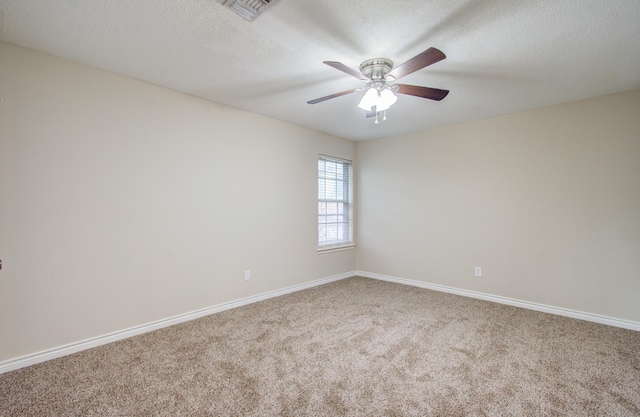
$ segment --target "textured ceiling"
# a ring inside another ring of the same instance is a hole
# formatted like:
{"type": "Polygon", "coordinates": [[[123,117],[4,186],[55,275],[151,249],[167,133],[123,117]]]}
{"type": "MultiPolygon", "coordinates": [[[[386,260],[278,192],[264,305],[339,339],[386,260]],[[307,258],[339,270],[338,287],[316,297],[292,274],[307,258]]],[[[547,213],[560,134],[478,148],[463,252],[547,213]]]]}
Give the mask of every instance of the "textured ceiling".
{"type": "Polygon", "coordinates": [[[371,139],[493,116],[632,89],[640,88],[640,1],[636,0],[321,0],[280,0],[254,22],[248,22],[214,0],[0,0],[0,39],[9,42],[208,99],[353,140],[371,139]],[[311,99],[362,86],[360,81],[321,63],[326,60],[338,61],[356,69],[364,59],[386,57],[398,65],[431,46],[441,49],[448,58],[402,79],[403,83],[447,89],[452,92],[441,102],[403,95],[387,113],[387,121],[376,125],[357,106],[361,92],[312,105],[305,104],[311,99]]]}

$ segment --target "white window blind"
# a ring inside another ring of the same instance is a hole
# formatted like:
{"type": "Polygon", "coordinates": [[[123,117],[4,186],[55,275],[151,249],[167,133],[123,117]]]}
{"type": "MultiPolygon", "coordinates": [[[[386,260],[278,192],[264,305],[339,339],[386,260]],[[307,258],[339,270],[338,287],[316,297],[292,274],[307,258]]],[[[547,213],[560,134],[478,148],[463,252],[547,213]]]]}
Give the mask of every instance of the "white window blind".
{"type": "Polygon", "coordinates": [[[353,179],[352,162],[326,156],[320,156],[318,160],[318,247],[321,249],[344,246],[353,245],[353,179]]]}

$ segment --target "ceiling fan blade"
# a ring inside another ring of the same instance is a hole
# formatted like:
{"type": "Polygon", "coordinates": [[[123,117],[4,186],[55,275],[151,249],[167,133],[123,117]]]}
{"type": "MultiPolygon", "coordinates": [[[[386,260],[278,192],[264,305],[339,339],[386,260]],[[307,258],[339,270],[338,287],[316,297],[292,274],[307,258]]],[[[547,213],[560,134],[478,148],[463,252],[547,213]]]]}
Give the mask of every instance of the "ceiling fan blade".
{"type": "Polygon", "coordinates": [[[388,73],[387,76],[393,76],[396,80],[428,66],[446,58],[446,55],[441,51],[436,48],[431,47],[397,67],[388,73]]]}
{"type": "Polygon", "coordinates": [[[376,106],[373,106],[371,111],[368,111],[366,114],[366,118],[368,118],[375,117],[377,114],[376,106]]]}
{"type": "Polygon", "coordinates": [[[439,89],[420,86],[409,85],[403,84],[396,84],[393,86],[398,86],[397,93],[416,96],[433,100],[439,101],[448,96],[449,90],[445,90],[439,89]]]}
{"type": "Polygon", "coordinates": [[[332,67],[348,74],[354,77],[364,81],[369,81],[369,78],[368,78],[360,72],[349,67],[339,62],[331,61],[324,61],[323,63],[332,67]]]}
{"type": "Polygon", "coordinates": [[[330,95],[315,99],[307,102],[309,104],[315,104],[334,98],[338,97],[358,91],[358,89],[352,89],[350,90],[344,91],[330,95]]]}

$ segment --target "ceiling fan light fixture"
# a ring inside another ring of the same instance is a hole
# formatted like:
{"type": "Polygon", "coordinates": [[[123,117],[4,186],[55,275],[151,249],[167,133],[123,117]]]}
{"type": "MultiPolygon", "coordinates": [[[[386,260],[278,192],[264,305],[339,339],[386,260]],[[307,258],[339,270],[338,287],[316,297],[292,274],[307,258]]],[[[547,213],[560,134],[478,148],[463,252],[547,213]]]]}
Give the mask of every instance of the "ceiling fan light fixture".
{"type": "Polygon", "coordinates": [[[360,108],[367,111],[372,111],[373,107],[376,107],[376,111],[378,112],[386,110],[392,106],[397,100],[397,96],[393,93],[391,89],[385,86],[379,90],[378,88],[372,86],[367,89],[358,106],[360,108]]]}
{"type": "Polygon", "coordinates": [[[376,105],[378,101],[378,94],[377,89],[373,87],[369,87],[365,93],[358,106],[360,108],[367,111],[371,111],[372,107],[376,105]]]}
{"type": "Polygon", "coordinates": [[[383,111],[389,108],[397,101],[397,97],[389,88],[385,88],[379,93],[378,97],[378,101],[376,105],[378,111],[383,111]]]}

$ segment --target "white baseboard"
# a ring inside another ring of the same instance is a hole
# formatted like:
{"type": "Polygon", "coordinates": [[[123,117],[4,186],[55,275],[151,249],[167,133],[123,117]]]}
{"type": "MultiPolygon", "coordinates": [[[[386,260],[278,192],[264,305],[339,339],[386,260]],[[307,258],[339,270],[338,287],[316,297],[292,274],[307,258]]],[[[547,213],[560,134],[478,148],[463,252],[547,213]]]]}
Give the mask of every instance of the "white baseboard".
{"type": "Polygon", "coordinates": [[[468,290],[451,287],[419,281],[389,276],[363,271],[356,271],[356,275],[363,277],[398,283],[448,293],[504,304],[557,315],[623,328],[631,330],[640,331],[640,322],[633,321],[615,318],[574,310],[515,299],[468,290]]]}
{"type": "Polygon", "coordinates": [[[0,374],[1,374],[46,361],[130,337],[152,331],[212,314],[287,294],[355,276],[355,272],[349,272],[273,291],[268,292],[202,309],[141,325],[103,335],[34,353],[0,362],[0,374]]]}
{"type": "Polygon", "coordinates": [[[241,299],[137,326],[35,353],[7,360],[0,362],[0,374],[102,345],[198,318],[223,311],[306,289],[355,276],[359,276],[449,293],[514,306],[618,327],[636,331],[640,331],[640,323],[638,322],[615,318],[584,312],[504,297],[419,281],[389,276],[363,271],[353,271],[345,273],[241,299]]]}

